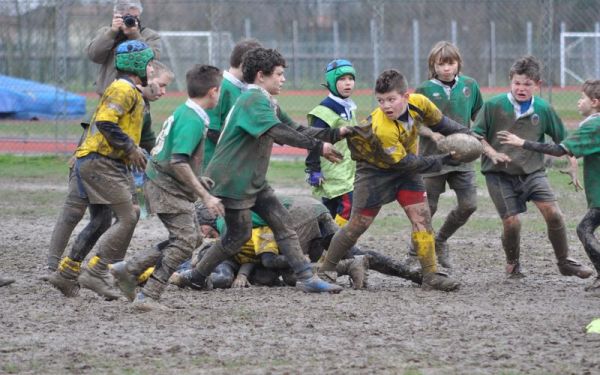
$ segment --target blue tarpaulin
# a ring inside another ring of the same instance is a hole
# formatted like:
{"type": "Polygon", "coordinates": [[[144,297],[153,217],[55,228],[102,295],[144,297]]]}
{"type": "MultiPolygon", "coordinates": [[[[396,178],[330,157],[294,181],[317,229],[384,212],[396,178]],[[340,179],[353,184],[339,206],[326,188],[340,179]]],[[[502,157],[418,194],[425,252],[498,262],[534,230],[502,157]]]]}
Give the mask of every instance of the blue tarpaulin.
{"type": "Polygon", "coordinates": [[[40,119],[76,119],[85,116],[85,97],[64,90],[57,87],[29,80],[0,75],[0,118],[4,118],[25,120],[40,119]]]}

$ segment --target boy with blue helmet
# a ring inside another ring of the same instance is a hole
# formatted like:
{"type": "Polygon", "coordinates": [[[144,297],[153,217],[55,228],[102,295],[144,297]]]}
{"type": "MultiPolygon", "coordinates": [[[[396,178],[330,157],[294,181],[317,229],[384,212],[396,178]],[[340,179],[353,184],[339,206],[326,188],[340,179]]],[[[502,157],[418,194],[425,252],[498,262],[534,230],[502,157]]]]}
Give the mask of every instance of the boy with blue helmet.
{"type": "Polygon", "coordinates": [[[135,39],[121,43],[116,49],[115,66],[117,70],[117,78],[104,92],[81,142],[75,153],[76,160],[74,168],[79,196],[93,205],[108,205],[118,220],[98,239],[98,251],[79,276],[82,258],[77,260],[65,257],[60,263],[57,271],[50,276],[49,282],[67,296],[75,295],[80,285],[89,289],[108,299],[116,299],[119,295],[107,281],[108,265],[123,259],[138,219],[133,197],[135,190],[130,168],[141,170],[145,168],[146,160],[142,150],[139,146],[144,112],[144,100],[137,85],[145,85],[149,63],[154,57],[154,52],[144,43],[135,39]]]}
{"type": "MultiPolygon", "coordinates": [[[[307,181],[313,188],[313,195],[319,197],[340,226],[344,225],[350,218],[354,177],[356,169],[356,163],[351,157],[346,141],[342,140],[334,145],[335,149],[345,157],[340,163],[334,164],[321,157],[316,151],[311,151],[306,158],[307,181]]],[[[350,61],[342,59],[337,59],[332,61],[327,65],[325,75],[325,85],[330,93],[324,100],[307,115],[309,126],[325,129],[357,125],[355,112],[357,106],[350,97],[355,85],[356,72],[350,61]]]]}

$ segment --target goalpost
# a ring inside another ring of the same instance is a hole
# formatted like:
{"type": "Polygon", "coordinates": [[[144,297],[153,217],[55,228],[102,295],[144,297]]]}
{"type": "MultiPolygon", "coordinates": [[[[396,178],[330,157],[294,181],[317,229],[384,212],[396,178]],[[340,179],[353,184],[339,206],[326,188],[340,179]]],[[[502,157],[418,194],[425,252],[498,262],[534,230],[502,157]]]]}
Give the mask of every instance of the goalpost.
{"type": "Polygon", "coordinates": [[[600,78],[600,32],[561,32],[560,37],[560,83],[562,88],[570,84],[579,84],[590,78],[600,78]]]}
{"type": "Polygon", "coordinates": [[[175,76],[175,83],[179,91],[185,91],[186,87],[185,78],[186,71],[194,64],[207,64],[214,65],[221,68],[228,68],[222,66],[224,62],[226,63],[233,45],[231,34],[227,32],[197,31],[161,31],[160,34],[163,48],[161,52],[161,60],[165,62],[173,71],[175,76]]]}

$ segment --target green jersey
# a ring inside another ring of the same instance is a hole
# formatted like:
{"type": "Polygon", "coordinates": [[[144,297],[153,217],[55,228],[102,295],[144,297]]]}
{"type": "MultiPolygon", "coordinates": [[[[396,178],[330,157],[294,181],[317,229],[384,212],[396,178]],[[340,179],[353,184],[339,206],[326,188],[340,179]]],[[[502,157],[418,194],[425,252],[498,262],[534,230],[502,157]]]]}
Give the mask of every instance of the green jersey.
{"type": "MultiPolygon", "coordinates": [[[[157,185],[172,194],[193,202],[198,198],[191,188],[179,182],[175,177],[171,164],[171,159],[174,154],[181,154],[189,156],[190,160],[197,160],[196,156],[201,153],[205,130],[209,122],[208,116],[204,110],[189,98],[185,103],[179,106],[169,118],[165,121],[157,139],[156,145],[152,151],[152,160],[147,164],[146,175],[157,185]]],[[[193,172],[198,176],[200,172],[200,165],[191,165],[193,172]]]]}
{"type": "Polygon", "coordinates": [[[588,204],[588,208],[600,208],[600,113],[596,113],[582,122],[577,130],[560,144],[571,153],[574,157],[583,157],[584,188],[588,204]]]}
{"type": "MultiPolygon", "coordinates": [[[[211,109],[207,110],[210,119],[210,123],[207,129],[219,132],[221,131],[226,118],[229,112],[245,87],[244,83],[239,80],[230,73],[224,70],[223,75],[223,79],[221,84],[219,100],[217,106],[211,109]]],[[[205,169],[212,158],[217,143],[207,138],[205,142],[203,165],[203,169],[205,169]]]]}
{"type": "MultiPolygon", "coordinates": [[[[428,98],[441,110],[443,114],[463,125],[470,129],[471,120],[475,120],[477,114],[483,105],[482,96],[477,82],[472,78],[465,76],[457,76],[454,85],[451,87],[444,84],[436,78],[422,83],[414,92],[422,94],[428,98]]],[[[420,137],[419,148],[419,154],[425,156],[440,154],[441,152],[430,138],[426,137],[420,137]]],[[[474,170],[473,161],[456,166],[445,165],[440,172],[426,174],[423,176],[433,176],[445,174],[454,171],[470,171],[474,170]]]]}
{"type": "Polygon", "coordinates": [[[272,150],[273,138],[269,137],[262,137],[269,129],[281,123],[292,123],[291,119],[284,113],[277,110],[277,106],[266,91],[252,85],[240,96],[231,110],[223,129],[213,157],[208,165],[205,174],[214,181],[215,185],[211,192],[213,195],[238,200],[252,199],[256,194],[267,186],[266,175],[272,150]]]}
{"type": "Polygon", "coordinates": [[[561,120],[551,106],[540,97],[533,97],[531,104],[525,112],[521,113],[519,104],[509,93],[499,95],[491,99],[484,104],[473,125],[472,131],[481,136],[498,152],[506,154],[511,158],[511,162],[494,165],[490,159],[483,154],[481,172],[502,172],[511,175],[525,175],[544,169],[544,154],[500,143],[500,141],[496,135],[498,131],[506,130],[526,140],[537,142],[543,142],[548,134],[557,145],[566,137],[566,130],[561,120]]]}

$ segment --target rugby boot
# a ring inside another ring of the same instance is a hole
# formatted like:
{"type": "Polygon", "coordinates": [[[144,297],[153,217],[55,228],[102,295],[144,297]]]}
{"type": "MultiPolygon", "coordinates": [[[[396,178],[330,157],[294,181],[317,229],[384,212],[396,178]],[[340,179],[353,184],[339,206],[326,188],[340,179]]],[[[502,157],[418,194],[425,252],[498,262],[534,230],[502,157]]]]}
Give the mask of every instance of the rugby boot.
{"type": "Polygon", "coordinates": [[[172,311],[168,307],[162,304],[158,301],[148,296],[142,292],[138,292],[135,297],[133,301],[132,305],[134,309],[141,312],[160,311],[172,311]]]}
{"type": "Polygon", "coordinates": [[[212,290],[212,283],[210,277],[206,277],[199,274],[195,274],[193,269],[179,272],[179,287],[184,288],[188,287],[195,290],[212,290]]]}
{"type": "Polygon", "coordinates": [[[135,290],[138,282],[138,278],[127,270],[127,264],[124,260],[116,263],[111,266],[110,271],[115,280],[116,284],[128,300],[132,302],[135,298],[135,290]]]}
{"type": "Polygon", "coordinates": [[[15,282],[15,280],[14,279],[2,277],[0,275],[0,287],[6,286],[11,284],[15,282]]]}
{"type": "Polygon", "coordinates": [[[600,297],[600,276],[599,276],[597,277],[596,277],[592,284],[586,287],[585,286],[585,290],[591,294],[591,295],[596,297],[600,297]]]}
{"type": "Polygon", "coordinates": [[[363,289],[367,287],[367,282],[368,258],[365,256],[356,256],[358,257],[347,259],[342,259],[336,267],[337,275],[348,275],[352,283],[354,289],[363,289]]]}
{"type": "Polygon", "coordinates": [[[65,257],[60,263],[58,268],[55,272],[51,273],[47,280],[50,284],[60,291],[65,297],[74,297],[78,295],[80,288],[78,281],[78,277],[80,273],[80,268],[81,262],[74,261],[68,257],[65,257]]]}
{"type": "Polygon", "coordinates": [[[120,297],[120,293],[112,285],[108,270],[108,264],[97,256],[95,256],[88,262],[88,266],[81,273],[78,279],[80,286],[91,290],[108,300],[115,300],[120,297]]]}
{"type": "Polygon", "coordinates": [[[593,270],[586,266],[571,258],[568,257],[561,260],[557,263],[560,273],[564,276],[576,276],[583,279],[589,278],[593,274],[593,270]]]}
{"type": "Polygon", "coordinates": [[[329,283],[321,279],[315,274],[310,277],[298,279],[296,283],[296,287],[306,293],[330,293],[335,294],[339,293],[344,289],[340,286],[332,283],[329,283]]]}
{"type": "Polygon", "coordinates": [[[168,283],[169,283],[176,286],[180,288],[185,288],[185,286],[182,281],[181,272],[177,271],[170,276],[168,283]]]}
{"type": "Polygon", "coordinates": [[[448,245],[446,241],[442,241],[436,240],[435,243],[435,250],[437,258],[438,264],[443,267],[449,269],[453,267],[451,262],[449,250],[448,245]]]}
{"type": "Polygon", "coordinates": [[[525,277],[525,273],[522,273],[522,269],[519,262],[515,262],[517,263],[510,263],[506,265],[506,272],[509,280],[510,279],[520,279],[525,277]]]}
{"type": "Polygon", "coordinates": [[[422,287],[427,290],[453,291],[460,287],[460,283],[444,273],[437,272],[434,238],[432,233],[428,231],[412,232],[412,238],[421,267],[423,276],[422,281],[422,287]]]}

